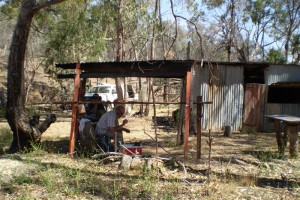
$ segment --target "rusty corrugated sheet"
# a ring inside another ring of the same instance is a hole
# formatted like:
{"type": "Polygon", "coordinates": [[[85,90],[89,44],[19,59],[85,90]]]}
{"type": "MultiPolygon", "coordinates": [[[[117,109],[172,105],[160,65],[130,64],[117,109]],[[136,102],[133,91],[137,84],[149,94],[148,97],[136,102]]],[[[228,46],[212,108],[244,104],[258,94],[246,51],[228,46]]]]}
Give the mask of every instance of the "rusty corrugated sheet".
{"type": "Polygon", "coordinates": [[[244,97],[243,82],[243,66],[228,66],[213,64],[215,65],[206,65],[201,68],[201,66],[195,66],[195,73],[200,73],[195,76],[194,84],[199,84],[199,95],[203,97],[203,101],[212,101],[212,104],[204,106],[204,114],[202,120],[202,127],[204,130],[211,129],[215,131],[220,131],[226,125],[232,125],[233,130],[236,131],[240,129],[242,125],[243,97],[244,97]]]}
{"type": "Polygon", "coordinates": [[[263,130],[264,116],[264,110],[266,91],[266,84],[248,83],[245,87],[244,113],[243,122],[245,125],[254,127],[258,130],[263,130]]]}

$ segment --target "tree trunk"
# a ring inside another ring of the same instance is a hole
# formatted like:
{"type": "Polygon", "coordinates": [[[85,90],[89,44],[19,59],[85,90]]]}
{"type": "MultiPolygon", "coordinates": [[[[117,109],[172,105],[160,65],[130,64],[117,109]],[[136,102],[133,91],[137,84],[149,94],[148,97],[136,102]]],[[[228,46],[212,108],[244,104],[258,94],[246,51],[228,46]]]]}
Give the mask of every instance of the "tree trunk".
{"type": "MultiPolygon", "coordinates": [[[[151,92],[152,92],[151,89],[153,86],[152,78],[147,78],[148,84],[148,92],[147,96],[148,98],[147,102],[149,103],[151,100],[151,95],[152,97],[151,92]]],[[[146,104],[144,112],[144,116],[148,116],[150,111],[150,109],[149,104],[146,104]]]]}
{"type": "Polygon", "coordinates": [[[12,40],[8,62],[7,83],[7,93],[6,116],[9,125],[13,133],[13,139],[8,153],[14,153],[18,151],[23,150],[26,148],[30,148],[31,141],[39,141],[43,132],[56,120],[55,115],[49,115],[46,121],[41,125],[39,125],[39,116],[32,119],[30,118],[25,111],[25,104],[24,65],[27,43],[31,25],[34,16],[37,11],[50,5],[62,2],[64,0],[50,0],[43,4],[37,4],[36,1],[30,0],[23,0],[21,5],[17,22],[14,32],[12,40]]]}
{"type": "Polygon", "coordinates": [[[163,100],[164,102],[168,102],[169,101],[168,96],[168,91],[169,81],[166,77],[166,79],[163,79],[163,100]]]}
{"type": "MultiPolygon", "coordinates": [[[[118,62],[124,59],[123,44],[124,43],[123,38],[123,33],[122,18],[122,14],[123,0],[118,0],[118,9],[117,7],[118,16],[117,35],[117,50],[116,61],[118,61],[118,62]]],[[[122,88],[122,84],[124,83],[124,78],[115,78],[116,90],[117,88],[118,101],[124,100],[125,98],[125,94],[122,88]]],[[[124,86],[125,88],[125,85],[124,86]]]]}
{"type": "MultiPolygon", "coordinates": [[[[154,18],[152,30],[151,46],[150,53],[150,60],[154,60],[155,56],[155,38],[156,26],[155,24],[157,17],[159,2],[159,0],[156,0],[155,3],[154,18]]],[[[152,78],[147,78],[148,82],[148,102],[150,102],[151,96],[151,88],[153,87],[152,85],[153,83],[152,78]]],[[[146,104],[144,112],[144,116],[148,116],[150,111],[149,104],[146,104]]]]}
{"type": "MultiPolygon", "coordinates": [[[[143,102],[144,101],[142,88],[142,84],[141,77],[138,77],[139,85],[139,97],[138,101],[143,102]]],[[[139,110],[141,117],[143,114],[143,110],[144,112],[143,108],[143,104],[140,104],[140,110],[139,110]]]]}

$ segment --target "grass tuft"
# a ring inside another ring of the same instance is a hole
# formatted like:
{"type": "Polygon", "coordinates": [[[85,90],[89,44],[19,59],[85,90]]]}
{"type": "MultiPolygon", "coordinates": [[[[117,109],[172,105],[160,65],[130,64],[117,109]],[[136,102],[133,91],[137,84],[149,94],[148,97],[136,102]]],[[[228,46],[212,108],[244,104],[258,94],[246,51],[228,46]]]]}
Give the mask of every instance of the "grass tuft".
{"type": "Polygon", "coordinates": [[[12,142],[13,136],[11,131],[9,130],[11,129],[5,128],[1,128],[0,131],[0,155],[2,151],[3,153],[4,151],[4,149],[8,148],[11,142],[12,142]]]}

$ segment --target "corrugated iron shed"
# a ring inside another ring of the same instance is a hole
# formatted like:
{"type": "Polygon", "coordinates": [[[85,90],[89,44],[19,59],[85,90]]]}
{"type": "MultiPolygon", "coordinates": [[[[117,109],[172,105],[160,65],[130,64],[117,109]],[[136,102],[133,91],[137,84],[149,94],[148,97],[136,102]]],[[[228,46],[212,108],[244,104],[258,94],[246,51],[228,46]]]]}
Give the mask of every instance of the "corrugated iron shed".
{"type": "MultiPolygon", "coordinates": [[[[300,66],[298,65],[270,65],[270,67],[266,70],[265,75],[266,84],[269,86],[273,84],[281,84],[283,87],[283,83],[286,87],[296,87],[300,85],[295,83],[296,82],[300,82],[300,66]],[[286,83],[289,82],[291,83],[286,83]]],[[[266,100],[265,107],[265,115],[284,114],[300,117],[300,104],[298,103],[268,103],[266,100]]],[[[264,127],[264,131],[274,131],[274,127],[272,123],[265,120],[264,127]]],[[[289,94],[291,98],[292,96],[293,98],[293,94],[289,94]]]]}
{"type": "Polygon", "coordinates": [[[244,85],[244,69],[243,65],[237,65],[235,64],[231,65],[228,63],[212,63],[208,65],[195,65],[194,68],[195,73],[192,73],[195,75],[193,79],[194,88],[193,92],[196,96],[198,95],[203,97],[203,101],[211,101],[212,105],[204,107],[204,111],[203,115],[202,126],[204,130],[211,129],[217,131],[221,130],[228,125],[232,126],[233,130],[236,131],[240,129],[242,125],[243,104],[244,92],[243,83],[244,85]]]}

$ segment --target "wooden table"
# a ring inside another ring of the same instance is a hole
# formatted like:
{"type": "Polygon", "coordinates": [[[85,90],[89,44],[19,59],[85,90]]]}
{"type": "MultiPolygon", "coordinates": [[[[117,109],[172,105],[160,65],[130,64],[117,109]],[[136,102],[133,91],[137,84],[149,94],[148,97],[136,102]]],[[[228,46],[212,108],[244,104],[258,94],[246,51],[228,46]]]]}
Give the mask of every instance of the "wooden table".
{"type": "Polygon", "coordinates": [[[287,115],[266,115],[266,117],[274,123],[279,153],[283,155],[285,150],[285,148],[287,144],[288,139],[290,144],[289,150],[291,158],[292,157],[297,157],[298,153],[298,127],[300,123],[300,117],[291,116],[287,115]],[[281,124],[283,124],[283,131],[281,124]]]}

